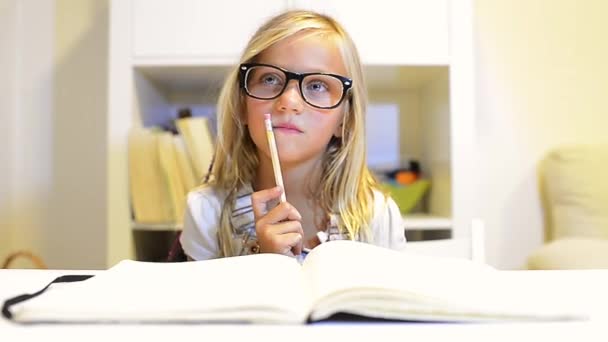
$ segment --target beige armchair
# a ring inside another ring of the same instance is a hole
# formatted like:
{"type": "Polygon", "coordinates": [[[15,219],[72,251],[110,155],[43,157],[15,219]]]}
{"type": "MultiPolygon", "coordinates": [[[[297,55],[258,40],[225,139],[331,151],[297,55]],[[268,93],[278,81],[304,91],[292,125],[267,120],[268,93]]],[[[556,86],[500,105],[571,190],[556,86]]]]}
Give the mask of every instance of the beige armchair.
{"type": "Polygon", "coordinates": [[[540,189],[544,212],[546,243],[528,257],[528,269],[573,269],[608,268],[608,144],[604,145],[594,145],[563,147],[552,151],[540,165],[540,189]]]}

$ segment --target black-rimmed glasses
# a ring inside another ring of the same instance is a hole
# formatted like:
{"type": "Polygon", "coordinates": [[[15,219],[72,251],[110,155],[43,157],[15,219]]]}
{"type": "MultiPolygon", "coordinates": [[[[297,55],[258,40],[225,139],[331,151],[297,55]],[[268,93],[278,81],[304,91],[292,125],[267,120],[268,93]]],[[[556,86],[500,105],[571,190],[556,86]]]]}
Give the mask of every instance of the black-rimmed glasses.
{"type": "Polygon", "coordinates": [[[268,100],[274,99],[280,96],[286,88],[290,80],[297,80],[300,93],[305,102],[316,108],[327,109],[331,109],[340,105],[349,89],[352,87],[352,80],[343,76],[327,73],[296,73],[272,65],[255,63],[240,64],[240,85],[245,91],[247,95],[257,99],[268,100]]]}

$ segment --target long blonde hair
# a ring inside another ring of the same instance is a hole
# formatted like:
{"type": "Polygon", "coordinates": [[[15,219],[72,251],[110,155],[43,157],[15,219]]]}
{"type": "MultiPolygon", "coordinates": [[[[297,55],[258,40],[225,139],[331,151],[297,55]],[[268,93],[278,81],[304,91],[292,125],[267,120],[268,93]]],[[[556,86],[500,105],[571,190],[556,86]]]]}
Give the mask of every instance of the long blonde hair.
{"type": "MultiPolygon", "coordinates": [[[[365,82],[357,50],[352,40],[340,24],[330,17],[309,11],[288,11],[273,18],[260,27],[250,40],[241,56],[240,63],[253,62],[259,54],[274,44],[299,33],[306,35],[321,34],[333,39],[341,53],[348,75],[354,81],[349,98],[345,99],[342,138],[333,137],[328,145],[322,164],[323,183],[315,187],[319,207],[327,213],[337,214],[339,230],[353,239],[370,240],[369,223],[373,214],[373,195],[372,190],[377,184],[366,165],[365,118],[367,103],[367,95],[365,82]]],[[[252,182],[258,165],[256,147],[243,123],[244,97],[238,82],[238,64],[229,73],[219,96],[218,105],[218,134],[214,162],[211,171],[210,184],[226,195],[221,214],[218,235],[222,256],[234,256],[232,241],[234,233],[230,218],[238,190],[252,182]]]]}

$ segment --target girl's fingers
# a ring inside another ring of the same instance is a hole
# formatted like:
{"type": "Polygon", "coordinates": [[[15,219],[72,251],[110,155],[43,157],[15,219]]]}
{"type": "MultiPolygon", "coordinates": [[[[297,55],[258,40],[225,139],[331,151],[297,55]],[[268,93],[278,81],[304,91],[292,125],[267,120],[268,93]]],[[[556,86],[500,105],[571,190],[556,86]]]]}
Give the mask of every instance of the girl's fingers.
{"type": "Polygon", "coordinates": [[[252,193],[252,207],[256,221],[265,215],[267,211],[267,203],[271,201],[279,198],[283,190],[279,186],[272,188],[263,190],[252,193]]]}
{"type": "Polygon", "coordinates": [[[292,233],[297,233],[303,235],[303,230],[300,221],[285,221],[279,223],[268,225],[262,228],[267,236],[274,235],[278,235],[292,233]]]}
{"type": "Polygon", "coordinates": [[[304,233],[300,221],[285,221],[280,223],[262,226],[256,226],[256,232],[261,249],[262,252],[273,252],[288,255],[287,251],[291,251],[296,255],[301,253],[304,233]]]}
{"type": "Polygon", "coordinates": [[[301,254],[302,250],[302,235],[298,233],[289,233],[280,235],[282,254],[286,254],[293,253],[293,255],[297,255],[301,254]]]}
{"type": "Polygon", "coordinates": [[[282,202],[274,208],[269,211],[264,218],[264,222],[268,224],[272,224],[284,221],[301,221],[302,218],[300,214],[294,206],[287,202],[282,202]]]}
{"type": "Polygon", "coordinates": [[[259,191],[252,193],[252,207],[254,214],[256,225],[256,231],[261,251],[279,253],[287,255],[300,255],[302,250],[304,233],[300,222],[302,218],[300,214],[294,206],[289,203],[285,202],[280,203],[275,207],[270,210],[266,210],[270,201],[278,200],[283,191],[279,186],[273,188],[259,191]]]}
{"type": "Polygon", "coordinates": [[[293,239],[289,244],[292,248],[291,247],[291,252],[295,255],[299,255],[302,253],[303,245],[303,235],[298,233],[291,233],[285,235],[297,235],[293,239]]]}

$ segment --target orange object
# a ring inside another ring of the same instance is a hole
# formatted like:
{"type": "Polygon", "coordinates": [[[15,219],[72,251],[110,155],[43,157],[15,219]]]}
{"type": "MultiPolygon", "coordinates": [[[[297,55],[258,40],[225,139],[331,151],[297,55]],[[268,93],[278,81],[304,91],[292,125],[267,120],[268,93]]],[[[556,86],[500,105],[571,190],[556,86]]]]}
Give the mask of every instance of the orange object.
{"type": "Polygon", "coordinates": [[[398,184],[403,185],[408,185],[414,183],[418,178],[417,174],[411,171],[401,171],[396,174],[395,179],[398,184]]]}

